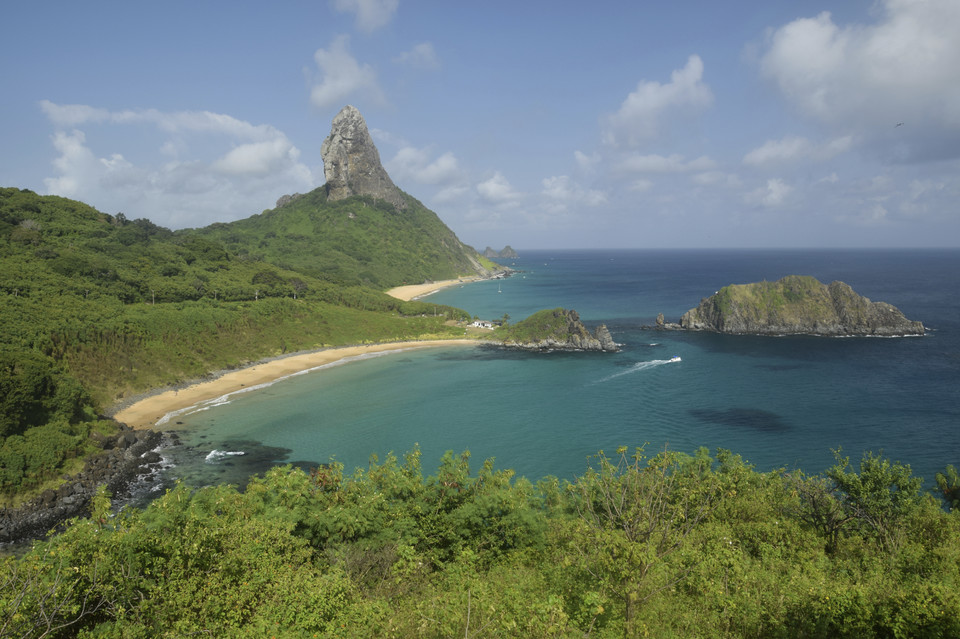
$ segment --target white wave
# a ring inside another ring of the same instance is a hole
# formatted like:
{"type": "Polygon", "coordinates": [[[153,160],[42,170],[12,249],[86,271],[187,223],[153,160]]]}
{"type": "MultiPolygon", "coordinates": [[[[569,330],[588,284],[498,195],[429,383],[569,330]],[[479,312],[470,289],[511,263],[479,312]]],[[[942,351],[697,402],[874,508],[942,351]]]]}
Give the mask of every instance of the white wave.
{"type": "Polygon", "coordinates": [[[677,363],[681,360],[679,358],[675,359],[653,360],[637,362],[630,367],[626,369],[600,379],[593,383],[603,383],[619,377],[647,370],[672,363],[677,363]]]}
{"type": "Polygon", "coordinates": [[[229,456],[240,456],[245,455],[245,451],[222,451],[214,448],[205,458],[205,461],[209,463],[213,463],[229,456]]]}

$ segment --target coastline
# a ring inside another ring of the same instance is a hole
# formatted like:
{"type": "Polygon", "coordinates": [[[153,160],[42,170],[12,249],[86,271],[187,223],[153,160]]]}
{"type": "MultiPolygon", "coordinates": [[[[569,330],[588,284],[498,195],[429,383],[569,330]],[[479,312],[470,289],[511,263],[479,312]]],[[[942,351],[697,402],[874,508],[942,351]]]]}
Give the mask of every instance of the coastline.
{"type": "Polygon", "coordinates": [[[399,286],[385,292],[386,294],[404,301],[409,301],[419,299],[442,289],[459,284],[463,284],[481,280],[482,278],[478,276],[471,276],[462,278],[438,281],[420,284],[399,286]]]}
{"type": "Polygon", "coordinates": [[[473,339],[433,340],[383,343],[366,345],[328,348],[262,361],[240,369],[223,372],[214,379],[201,381],[182,388],[162,390],[138,400],[128,406],[124,406],[113,414],[114,419],[136,430],[153,429],[162,421],[165,429],[170,428],[165,418],[202,403],[235,393],[245,391],[314,369],[371,354],[400,351],[427,347],[476,345],[483,342],[473,339]]]}

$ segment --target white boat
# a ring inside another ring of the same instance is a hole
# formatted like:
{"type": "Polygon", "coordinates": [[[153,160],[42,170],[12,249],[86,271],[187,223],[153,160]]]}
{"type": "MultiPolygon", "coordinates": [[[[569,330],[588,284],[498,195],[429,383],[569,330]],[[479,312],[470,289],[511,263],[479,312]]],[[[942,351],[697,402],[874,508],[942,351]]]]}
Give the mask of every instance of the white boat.
{"type": "Polygon", "coordinates": [[[678,362],[682,361],[680,356],[676,355],[669,359],[669,362],[678,362]]]}

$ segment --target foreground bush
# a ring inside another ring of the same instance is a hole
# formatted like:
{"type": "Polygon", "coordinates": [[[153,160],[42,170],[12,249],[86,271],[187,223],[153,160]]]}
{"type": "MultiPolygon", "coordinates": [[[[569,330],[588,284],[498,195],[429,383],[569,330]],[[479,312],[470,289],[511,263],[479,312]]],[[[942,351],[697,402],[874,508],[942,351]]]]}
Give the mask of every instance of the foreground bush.
{"type": "Polygon", "coordinates": [[[98,494],[92,516],[18,558],[5,558],[0,579],[0,636],[162,637],[166,636],[417,637],[937,637],[960,636],[960,558],[958,517],[922,491],[907,468],[868,453],[855,471],[844,457],[823,477],[757,472],[730,452],[686,454],[664,452],[648,459],[642,450],[619,449],[611,458],[602,453],[575,483],[546,479],[535,485],[487,462],[471,475],[468,454],[446,456],[435,474],[423,478],[416,449],[401,461],[393,456],[347,475],[336,463],[308,474],[286,466],[273,469],[241,493],[229,486],[173,489],[146,509],[111,514],[108,496],[98,494]]]}

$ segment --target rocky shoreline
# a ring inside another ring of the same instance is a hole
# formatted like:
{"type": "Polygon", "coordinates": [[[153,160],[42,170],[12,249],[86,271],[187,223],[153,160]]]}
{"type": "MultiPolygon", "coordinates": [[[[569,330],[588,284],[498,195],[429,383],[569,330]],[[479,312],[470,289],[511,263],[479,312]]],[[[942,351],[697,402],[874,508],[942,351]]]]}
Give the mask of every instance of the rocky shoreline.
{"type": "Polygon", "coordinates": [[[127,495],[130,486],[139,478],[157,469],[162,460],[157,448],[180,443],[175,433],[165,434],[150,430],[134,430],[120,423],[120,433],[108,438],[95,433],[92,438],[103,451],[88,458],[82,472],[67,477],[58,489],[47,489],[40,495],[16,508],[0,509],[0,543],[21,543],[44,538],[52,531],[57,531],[69,519],[88,515],[91,501],[97,489],[104,484],[115,500],[127,495]]]}

